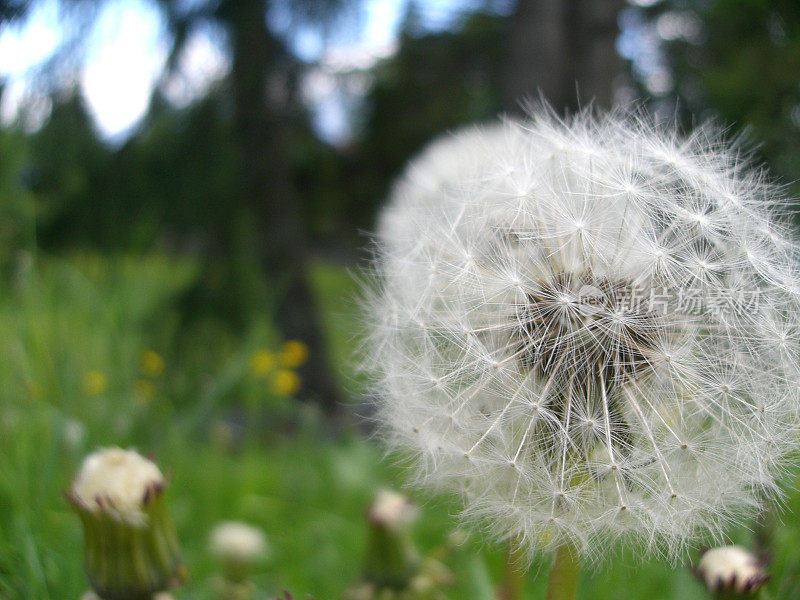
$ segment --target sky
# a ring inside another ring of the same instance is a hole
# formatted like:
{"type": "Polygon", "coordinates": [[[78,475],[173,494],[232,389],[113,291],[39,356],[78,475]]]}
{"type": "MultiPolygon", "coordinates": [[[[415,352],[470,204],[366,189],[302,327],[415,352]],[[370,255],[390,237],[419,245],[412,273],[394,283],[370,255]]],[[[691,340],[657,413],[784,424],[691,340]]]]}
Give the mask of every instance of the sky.
{"type": "MultiPolygon", "coordinates": [[[[133,130],[146,112],[152,88],[157,84],[167,56],[168,40],[157,7],[149,0],[109,0],[87,35],[84,65],[76,81],[102,135],[108,139],[122,139],[133,130]]],[[[316,124],[321,136],[333,141],[346,135],[346,107],[334,84],[334,73],[354,67],[366,67],[393,51],[406,0],[364,0],[358,26],[345,28],[325,42],[315,30],[299,31],[289,40],[294,52],[304,60],[318,62],[319,67],[309,73],[303,92],[316,111],[316,124]]],[[[0,120],[7,123],[17,117],[21,109],[27,113],[26,121],[31,128],[45,120],[49,111],[48,101],[36,92],[35,77],[38,68],[53,52],[63,39],[56,0],[43,0],[23,26],[8,27],[0,32],[0,79],[5,80],[7,89],[0,104],[0,120]]],[[[179,75],[165,82],[163,88],[171,102],[183,106],[205,91],[208,85],[223,75],[228,66],[220,32],[209,30],[197,33],[190,41],[180,63],[179,75]]],[[[431,28],[447,27],[466,0],[428,0],[424,5],[424,19],[431,28]]]]}

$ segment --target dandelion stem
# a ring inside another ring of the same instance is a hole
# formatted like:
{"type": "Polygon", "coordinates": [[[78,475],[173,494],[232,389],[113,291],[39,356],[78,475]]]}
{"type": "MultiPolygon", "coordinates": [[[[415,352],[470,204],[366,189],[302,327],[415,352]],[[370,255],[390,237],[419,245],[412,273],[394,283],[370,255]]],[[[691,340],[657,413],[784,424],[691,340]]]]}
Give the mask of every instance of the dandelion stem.
{"type": "Polygon", "coordinates": [[[576,550],[572,544],[566,542],[556,550],[552,565],[546,598],[546,600],[574,600],[577,591],[580,566],[578,555],[576,550]]]}
{"type": "Polygon", "coordinates": [[[497,593],[498,600],[523,600],[524,585],[527,572],[527,563],[522,550],[517,540],[512,540],[508,543],[504,569],[504,577],[497,593]]]}

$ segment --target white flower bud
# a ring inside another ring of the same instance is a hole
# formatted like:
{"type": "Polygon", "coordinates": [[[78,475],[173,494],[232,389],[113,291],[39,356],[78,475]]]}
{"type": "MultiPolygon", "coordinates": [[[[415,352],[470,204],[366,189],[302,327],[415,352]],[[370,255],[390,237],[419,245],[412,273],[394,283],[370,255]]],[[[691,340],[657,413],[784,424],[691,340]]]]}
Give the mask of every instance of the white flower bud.
{"type": "Polygon", "coordinates": [[[174,528],[167,513],[164,492],[166,480],[156,465],[132,450],[110,448],[100,450],[86,458],[71,487],[68,499],[80,517],[84,528],[84,549],[86,570],[93,588],[98,595],[107,600],[126,600],[132,598],[148,598],[180,581],[185,576],[174,528]]]}
{"type": "Polygon", "coordinates": [[[763,561],[759,560],[756,556],[740,546],[723,546],[706,551],[701,558],[697,571],[708,589],[714,593],[725,592],[732,592],[739,594],[751,593],[755,591],[768,580],[769,576],[765,574],[763,561]]]}
{"type": "Polygon", "coordinates": [[[370,531],[364,570],[364,579],[375,584],[380,588],[389,588],[397,590],[406,589],[419,569],[419,557],[410,535],[410,526],[417,513],[406,496],[387,490],[381,490],[366,513],[370,531]]]}
{"type": "Polygon", "coordinates": [[[414,520],[416,516],[416,509],[406,496],[389,490],[382,490],[378,494],[375,500],[369,509],[368,514],[369,521],[374,524],[378,524],[393,530],[399,530],[407,528],[414,520]]]}
{"type": "Polygon", "coordinates": [[[375,283],[364,302],[368,321],[364,368],[373,375],[379,415],[388,446],[415,456],[419,483],[463,495],[467,520],[483,524],[499,539],[521,539],[533,550],[551,550],[569,542],[588,558],[603,556],[610,541],[632,538],[675,558],[701,537],[720,535],[722,528],[760,504],[766,493],[777,493],[776,479],[788,453],[796,447],[800,401],[800,248],[789,236],[787,200],[710,128],[700,128],[686,140],[631,115],[613,114],[597,119],[585,112],[563,121],[541,110],[529,120],[468,129],[434,143],[412,163],[394,187],[376,236],[375,283]]]}
{"type": "Polygon", "coordinates": [[[226,579],[232,582],[241,582],[246,579],[254,563],[265,555],[267,551],[267,542],[264,533],[259,529],[244,523],[230,521],[218,524],[211,533],[210,546],[213,553],[221,561],[223,573],[226,579]]]}

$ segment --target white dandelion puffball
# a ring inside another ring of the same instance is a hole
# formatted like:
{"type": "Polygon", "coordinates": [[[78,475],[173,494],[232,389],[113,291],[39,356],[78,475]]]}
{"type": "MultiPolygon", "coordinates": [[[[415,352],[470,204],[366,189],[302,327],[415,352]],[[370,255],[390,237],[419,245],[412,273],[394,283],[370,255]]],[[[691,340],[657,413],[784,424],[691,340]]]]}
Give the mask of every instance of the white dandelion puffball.
{"type": "Polygon", "coordinates": [[[593,118],[587,111],[562,122],[542,109],[525,121],[471,128],[432,144],[409,166],[394,187],[376,235],[375,283],[365,299],[368,330],[364,367],[375,376],[379,412],[389,448],[411,452],[420,484],[463,494],[467,522],[482,523],[496,538],[520,540],[525,548],[550,550],[569,541],[590,559],[619,537],[637,541],[674,559],[699,537],[721,538],[724,527],[758,505],[766,493],[774,493],[785,454],[795,446],[800,402],[800,286],[798,245],[789,240],[786,199],[710,128],[700,128],[687,139],[622,112],[593,118]]]}

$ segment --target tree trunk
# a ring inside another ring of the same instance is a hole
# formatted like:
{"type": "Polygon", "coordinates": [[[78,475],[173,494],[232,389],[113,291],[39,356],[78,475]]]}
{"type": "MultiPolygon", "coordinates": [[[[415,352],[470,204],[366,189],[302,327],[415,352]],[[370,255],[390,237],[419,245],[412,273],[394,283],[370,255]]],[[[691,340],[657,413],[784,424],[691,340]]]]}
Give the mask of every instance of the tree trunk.
{"type": "Polygon", "coordinates": [[[608,108],[613,102],[615,80],[622,71],[622,61],[616,51],[615,45],[618,32],[617,17],[626,0],[518,0],[509,37],[505,81],[505,108],[511,114],[524,115],[524,102],[537,100],[540,94],[559,112],[576,110],[592,101],[598,106],[608,108]]]}
{"type": "Polygon", "coordinates": [[[292,187],[286,158],[284,132],[280,109],[268,96],[269,76],[277,73],[282,50],[279,41],[272,36],[266,25],[267,2],[263,0],[225,0],[218,9],[219,17],[227,23],[232,45],[232,86],[234,105],[235,130],[240,151],[242,191],[258,219],[260,259],[270,284],[277,287],[276,322],[285,338],[303,341],[309,347],[309,361],[299,369],[302,380],[301,397],[319,403],[327,413],[338,413],[342,405],[330,368],[317,306],[308,281],[308,249],[300,203],[292,187]]]}

